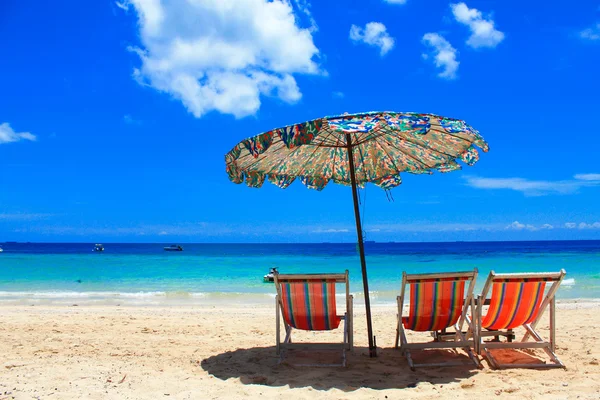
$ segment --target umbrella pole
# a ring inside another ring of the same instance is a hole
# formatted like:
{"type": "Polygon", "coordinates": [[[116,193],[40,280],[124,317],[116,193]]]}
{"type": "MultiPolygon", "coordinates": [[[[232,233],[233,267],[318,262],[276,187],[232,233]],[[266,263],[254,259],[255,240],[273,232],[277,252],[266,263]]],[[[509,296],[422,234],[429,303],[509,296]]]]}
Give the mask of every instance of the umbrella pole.
{"type": "Polygon", "coordinates": [[[373,335],[371,314],[369,293],[364,246],[360,216],[358,200],[357,186],[355,172],[355,167],[354,163],[351,138],[351,134],[346,134],[346,138],[351,180],[354,205],[355,217],[361,265],[366,311],[368,336],[369,352],[370,357],[377,357],[376,351],[375,338],[373,335]]]}

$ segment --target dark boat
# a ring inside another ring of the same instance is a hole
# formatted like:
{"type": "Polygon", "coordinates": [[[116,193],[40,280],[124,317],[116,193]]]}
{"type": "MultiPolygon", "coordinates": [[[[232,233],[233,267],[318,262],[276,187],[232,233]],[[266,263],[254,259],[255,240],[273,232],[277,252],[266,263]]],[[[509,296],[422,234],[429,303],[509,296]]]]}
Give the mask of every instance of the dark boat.
{"type": "Polygon", "coordinates": [[[102,244],[95,244],[93,251],[97,252],[101,252],[104,251],[104,248],[102,244]]]}
{"type": "Polygon", "coordinates": [[[272,267],[274,268],[270,268],[270,270],[268,274],[264,275],[263,280],[265,282],[274,282],[274,275],[277,271],[278,272],[276,267],[272,267]]]}
{"type": "Polygon", "coordinates": [[[173,245],[168,246],[164,247],[164,250],[167,251],[183,251],[183,247],[182,246],[173,244],[173,245]]]}

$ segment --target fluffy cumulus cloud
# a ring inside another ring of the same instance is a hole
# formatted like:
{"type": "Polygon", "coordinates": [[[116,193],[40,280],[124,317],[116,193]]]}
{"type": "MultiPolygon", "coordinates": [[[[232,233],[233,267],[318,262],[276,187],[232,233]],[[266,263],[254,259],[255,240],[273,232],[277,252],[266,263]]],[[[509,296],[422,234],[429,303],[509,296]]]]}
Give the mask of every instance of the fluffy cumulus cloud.
{"type": "Polygon", "coordinates": [[[180,101],[194,116],[199,117],[213,110],[238,117],[252,115],[260,108],[262,95],[273,96],[289,103],[297,102],[302,96],[293,74],[322,74],[316,61],[319,52],[313,41],[312,32],[317,29],[311,16],[308,29],[300,27],[295,11],[310,18],[310,13],[307,1],[295,0],[296,9],[288,0],[213,0],[193,1],[171,0],[129,0],[118,3],[118,7],[136,11],[142,45],[128,48],[140,57],[141,65],[133,71],[134,78],[141,84],[169,94],[180,101]]]}
{"type": "Polygon", "coordinates": [[[36,136],[28,132],[15,132],[7,122],[0,124],[0,144],[15,142],[25,140],[32,141],[36,141],[36,136]]]}
{"type": "Polygon", "coordinates": [[[541,196],[553,194],[572,194],[577,192],[584,187],[589,187],[600,186],[600,174],[591,173],[593,174],[577,174],[570,180],[546,181],[548,180],[533,180],[522,178],[487,178],[470,176],[465,178],[468,186],[481,189],[507,189],[521,192],[527,196],[541,196]]]}
{"type": "Polygon", "coordinates": [[[587,40],[594,41],[600,41],[600,23],[597,23],[594,27],[588,28],[580,32],[580,37],[587,40]]]}
{"type": "Polygon", "coordinates": [[[467,45],[474,48],[488,47],[493,48],[497,46],[504,38],[504,33],[496,29],[494,21],[491,18],[487,19],[483,18],[482,13],[478,10],[474,8],[470,8],[463,2],[459,3],[453,4],[450,5],[453,14],[456,21],[469,27],[471,35],[467,41],[467,45]]]}
{"type": "Polygon", "coordinates": [[[350,29],[349,38],[356,43],[363,43],[379,48],[381,57],[382,56],[389,52],[394,46],[395,40],[388,34],[386,26],[384,24],[377,22],[369,22],[362,28],[353,24],[350,29]]]}
{"type": "Polygon", "coordinates": [[[426,59],[433,58],[434,65],[442,70],[438,75],[439,77],[447,79],[455,79],[458,68],[460,63],[457,60],[457,50],[442,36],[436,33],[428,33],[423,36],[422,40],[424,44],[431,48],[431,54],[423,54],[423,58],[426,59]]]}

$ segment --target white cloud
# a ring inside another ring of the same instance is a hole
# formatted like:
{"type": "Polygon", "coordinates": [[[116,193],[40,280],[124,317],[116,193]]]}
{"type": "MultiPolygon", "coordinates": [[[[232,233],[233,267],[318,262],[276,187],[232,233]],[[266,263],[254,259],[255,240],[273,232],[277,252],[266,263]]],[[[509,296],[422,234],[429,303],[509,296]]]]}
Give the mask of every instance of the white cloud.
{"type": "Polygon", "coordinates": [[[115,4],[118,7],[123,10],[128,11],[129,9],[129,5],[126,0],[122,2],[116,1],[115,4]]]}
{"type": "Polygon", "coordinates": [[[0,220],[11,221],[29,221],[45,219],[53,216],[55,214],[41,213],[0,213],[0,220]]]}
{"type": "Polygon", "coordinates": [[[529,224],[523,224],[517,221],[514,221],[514,222],[507,226],[506,229],[513,230],[524,230],[535,231],[539,229],[533,225],[529,224]]]}
{"type": "Polygon", "coordinates": [[[582,222],[578,224],[573,222],[568,222],[564,224],[565,228],[570,229],[576,229],[576,228],[580,230],[593,229],[600,229],[600,222],[588,223],[582,222]]]}
{"type": "Polygon", "coordinates": [[[332,229],[334,228],[326,229],[322,229],[318,228],[320,229],[314,230],[313,229],[312,233],[345,233],[349,232],[349,229],[332,229]]]}
{"type": "Polygon", "coordinates": [[[591,173],[587,174],[577,174],[573,177],[578,180],[593,181],[600,181],[600,174],[596,173],[591,173]]]}
{"type": "Polygon", "coordinates": [[[596,41],[600,40],[600,23],[596,23],[595,27],[588,28],[580,32],[580,37],[587,40],[596,41]]]}
{"type": "Polygon", "coordinates": [[[571,180],[551,181],[535,180],[531,180],[523,178],[497,178],[465,177],[468,186],[483,189],[507,189],[521,192],[527,196],[540,196],[552,194],[569,194],[576,193],[580,188],[585,187],[600,186],[600,179],[596,179],[599,174],[578,174],[571,180]]]}
{"type": "Polygon", "coordinates": [[[203,236],[210,237],[236,233],[235,229],[202,222],[190,223],[170,225],[149,225],[127,226],[112,226],[108,225],[98,226],[89,225],[81,226],[63,226],[55,224],[49,225],[37,225],[27,224],[14,230],[14,232],[23,233],[37,233],[47,235],[56,235],[60,236],[67,235],[92,237],[93,236],[143,236],[150,235],[167,236],[203,236]]]}
{"type": "Polygon", "coordinates": [[[7,122],[0,124],[0,144],[7,143],[15,142],[23,140],[36,141],[37,137],[29,132],[15,132],[7,122]]]}
{"type": "Polygon", "coordinates": [[[520,231],[525,230],[532,231],[546,230],[550,230],[555,229],[553,225],[547,223],[537,226],[530,224],[525,224],[519,222],[519,221],[515,221],[504,228],[508,230],[516,230],[520,231]]]}
{"type": "MultiPolygon", "coordinates": [[[[289,103],[297,102],[302,96],[293,74],[322,74],[315,60],[319,52],[313,41],[310,29],[304,29],[298,26],[292,5],[286,0],[209,0],[205,1],[147,0],[130,0],[123,5],[135,7],[138,17],[141,47],[128,47],[141,59],[141,66],[133,70],[133,77],[141,84],[169,94],[182,102],[189,112],[198,118],[213,110],[232,115],[238,118],[255,114],[261,105],[261,96],[273,96],[289,103]]],[[[295,2],[302,13],[309,15],[308,2],[299,0],[295,2]]]]}
{"type": "Polygon", "coordinates": [[[335,91],[331,93],[333,94],[331,95],[335,98],[336,98],[340,99],[345,97],[345,94],[343,92],[339,91],[335,91]]]}
{"type": "Polygon", "coordinates": [[[386,3],[391,4],[399,4],[401,5],[406,3],[408,1],[406,0],[382,0],[386,3]]]}
{"type": "MultiPolygon", "coordinates": [[[[448,79],[456,79],[456,73],[460,63],[456,60],[457,50],[451,46],[451,44],[442,36],[436,33],[428,33],[423,36],[423,43],[433,48],[433,54],[435,66],[443,69],[437,76],[448,79]]],[[[423,59],[428,59],[428,54],[423,54],[423,59]]]]}
{"type": "Polygon", "coordinates": [[[504,33],[497,30],[494,26],[494,21],[491,19],[484,19],[481,12],[474,8],[470,8],[463,2],[459,3],[449,5],[456,20],[456,21],[469,27],[471,34],[466,43],[472,48],[488,47],[495,48],[504,38],[504,33]]]}
{"type": "Polygon", "coordinates": [[[506,225],[504,224],[484,224],[462,223],[431,223],[423,221],[419,223],[405,224],[407,223],[395,224],[391,223],[381,224],[370,224],[368,231],[371,232],[382,232],[386,233],[397,232],[413,232],[424,233],[447,232],[466,232],[482,230],[483,231],[498,231],[504,229],[506,225]]]}
{"type": "Polygon", "coordinates": [[[350,29],[349,38],[354,42],[361,42],[376,47],[380,48],[380,55],[383,56],[394,47],[395,40],[388,34],[386,26],[384,24],[377,22],[369,22],[362,28],[353,24],[350,29]]]}
{"type": "Polygon", "coordinates": [[[578,226],[578,229],[600,229],[600,222],[588,223],[581,222],[578,226]]]}
{"type": "Polygon", "coordinates": [[[296,7],[299,11],[303,13],[308,20],[311,26],[310,31],[314,32],[318,31],[318,26],[310,10],[311,5],[309,1],[307,0],[294,0],[294,3],[296,7]]]}

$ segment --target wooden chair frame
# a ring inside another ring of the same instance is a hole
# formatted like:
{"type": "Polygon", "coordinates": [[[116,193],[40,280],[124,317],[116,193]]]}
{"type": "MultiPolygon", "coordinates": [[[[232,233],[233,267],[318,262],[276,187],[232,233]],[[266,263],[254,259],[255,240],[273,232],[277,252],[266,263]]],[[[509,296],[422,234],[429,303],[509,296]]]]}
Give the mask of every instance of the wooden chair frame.
{"type": "Polygon", "coordinates": [[[555,336],[555,295],[566,273],[564,269],[557,273],[532,273],[498,274],[491,270],[481,294],[477,299],[476,319],[477,331],[477,340],[476,349],[477,353],[487,358],[493,368],[501,369],[506,368],[564,368],[565,366],[555,354],[556,341],[555,336]],[[482,326],[484,305],[488,305],[487,295],[495,282],[508,279],[527,279],[531,280],[542,279],[553,283],[547,291],[546,295],[540,305],[536,318],[531,323],[522,325],[527,330],[522,339],[516,342],[511,340],[514,336],[514,330],[483,330],[482,326]],[[536,349],[543,348],[553,363],[517,364],[501,364],[491,355],[490,349],[536,349]],[[548,306],[549,308],[549,323],[550,329],[549,340],[544,340],[535,329],[548,306]],[[483,342],[484,337],[495,337],[494,341],[483,342]],[[500,336],[506,336],[508,341],[500,342],[500,336]],[[527,341],[531,337],[534,341],[527,341]]]}
{"type": "Polygon", "coordinates": [[[353,297],[350,293],[349,286],[349,274],[347,269],[343,274],[336,273],[316,274],[280,274],[276,272],[274,275],[274,282],[277,290],[276,303],[276,352],[280,357],[279,364],[283,361],[287,350],[341,350],[342,354],[342,362],[339,364],[293,364],[296,366],[317,366],[321,367],[336,366],[346,367],[346,351],[353,351],[353,297]],[[344,321],[343,335],[343,339],[342,343],[292,343],[292,327],[288,325],[283,316],[283,307],[282,300],[281,283],[292,281],[308,281],[335,280],[336,283],[344,283],[346,295],[346,309],[343,315],[337,316],[344,321]],[[282,318],[285,331],[285,339],[281,342],[281,322],[282,318]]]}
{"type": "Polygon", "coordinates": [[[410,350],[438,349],[443,348],[463,348],[467,353],[472,362],[475,366],[481,367],[478,359],[471,349],[474,348],[474,343],[475,325],[467,313],[470,307],[472,315],[474,308],[474,299],[473,292],[478,272],[475,268],[473,271],[462,272],[442,273],[412,274],[403,273],[401,288],[401,295],[397,297],[398,308],[397,327],[396,333],[395,348],[398,348],[400,342],[400,350],[407,358],[409,366],[413,371],[417,367],[426,367],[449,366],[465,365],[465,363],[456,362],[415,364],[412,359],[410,350]],[[419,342],[408,343],[403,324],[403,308],[407,285],[413,282],[425,279],[447,279],[450,278],[467,278],[469,284],[466,294],[462,311],[458,321],[454,326],[455,332],[437,331],[430,332],[435,340],[431,342],[419,342]],[[463,327],[466,321],[467,325],[467,331],[463,332],[463,327]]]}

